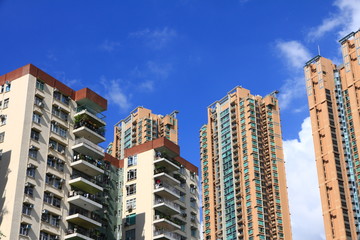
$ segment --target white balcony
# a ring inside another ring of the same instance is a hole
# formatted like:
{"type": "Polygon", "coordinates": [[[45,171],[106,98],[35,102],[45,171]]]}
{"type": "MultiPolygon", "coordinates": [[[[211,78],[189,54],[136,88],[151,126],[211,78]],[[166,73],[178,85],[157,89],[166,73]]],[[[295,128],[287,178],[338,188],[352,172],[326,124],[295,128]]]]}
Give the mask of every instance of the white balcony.
{"type": "Polygon", "coordinates": [[[102,208],[102,206],[101,204],[96,202],[88,197],[81,195],[75,195],[73,196],[68,198],[68,202],[79,207],[86,209],[91,212],[102,208]]]}
{"type": "Polygon", "coordinates": [[[81,159],[80,159],[71,163],[70,165],[72,168],[84,173],[91,176],[96,176],[104,173],[104,170],[103,170],[95,165],[85,160],[81,159]]]}
{"type": "Polygon", "coordinates": [[[172,172],[180,169],[180,167],[171,161],[165,158],[159,157],[161,158],[156,158],[154,161],[154,163],[157,168],[162,167],[164,167],[167,171],[168,172],[172,172]]]}
{"type": "Polygon", "coordinates": [[[173,185],[174,186],[176,186],[180,184],[180,181],[179,181],[173,177],[168,174],[164,172],[160,173],[158,173],[154,175],[154,179],[158,179],[162,181],[163,182],[167,182],[173,185]]]}
{"type": "Polygon", "coordinates": [[[160,216],[161,215],[155,215],[155,219],[153,223],[154,224],[155,228],[160,229],[169,229],[171,231],[179,230],[182,228],[179,225],[165,218],[160,216]]]}
{"type": "Polygon", "coordinates": [[[95,239],[86,236],[79,233],[72,233],[65,235],[64,238],[66,240],[93,240],[95,239]]]}
{"type": "Polygon", "coordinates": [[[177,204],[167,199],[159,198],[155,198],[154,205],[154,209],[159,211],[165,214],[170,216],[172,215],[179,214],[181,213],[180,206],[177,204]]]}
{"type": "Polygon", "coordinates": [[[103,148],[84,138],[80,138],[75,140],[75,145],[72,146],[72,150],[73,150],[79,153],[90,156],[91,157],[94,159],[100,159],[104,158],[104,150],[103,148]]]}
{"type": "Polygon", "coordinates": [[[100,222],[97,221],[79,213],[75,213],[71,215],[70,215],[67,217],[66,218],[67,221],[85,228],[89,228],[100,227],[102,226],[100,222]]]}
{"type": "Polygon", "coordinates": [[[180,191],[172,185],[170,183],[163,181],[159,180],[161,181],[158,183],[156,183],[155,182],[153,194],[154,193],[159,196],[172,200],[176,200],[180,198],[180,191]]]}
{"type": "Polygon", "coordinates": [[[69,183],[70,185],[89,193],[94,194],[98,192],[103,191],[103,188],[98,185],[97,185],[95,180],[93,180],[93,182],[83,177],[79,176],[71,176],[74,178],[69,181],[69,183]]]}
{"type": "Polygon", "coordinates": [[[153,240],[180,240],[182,239],[180,234],[175,233],[167,230],[165,229],[159,229],[154,231],[153,240]]]}
{"type": "Polygon", "coordinates": [[[73,130],[73,134],[78,137],[81,138],[85,138],[91,141],[92,142],[97,144],[105,141],[105,137],[85,125],[83,126],[77,127],[77,128],[73,130]]]}

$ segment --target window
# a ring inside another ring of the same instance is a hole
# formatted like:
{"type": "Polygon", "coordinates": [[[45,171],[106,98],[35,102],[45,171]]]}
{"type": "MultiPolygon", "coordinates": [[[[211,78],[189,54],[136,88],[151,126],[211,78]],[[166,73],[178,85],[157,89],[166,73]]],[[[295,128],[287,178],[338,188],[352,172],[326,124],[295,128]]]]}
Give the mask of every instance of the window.
{"type": "Polygon", "coordinates": [[[133,180],[137,178],[137,169],[131,169],[133,170],[129,170],[127,174],[127,181],[133,180]]]}
{"type": "Polygon", "coordinates": [[[54,96],[53,94],[54,99],[55,99],[65,104],[65,105],[69,105],[69,97],[62,94],[58,91],[54,91],[54,96]]]}
{"type": "Polygon", "coordinates": [[[6,108],[8,108],[9,102],[9,98],[8,98],[4,100],[3,106],[4,110],[6,108]]]}
{"type": "Polygon", "coordinates": [[[61,204],[61,198],[54,196],[54,194],[49,192],[44,192],[44,200],[42,200],[46,203],[56,207],[60,208],[61,204]]]}
{"type": "Polygon", "coordinates": [[[52,114],[57,117],[67,122],[68,120],[68,115],[70,115],[66,112],[60,109],[62,108],[58,106],[53,106],[52,110],[52,114]]]}
{"type": "Polygon", "coordinates": [[[27,170],[27,176],[30,177],[35,178],[36,169],[34,165],[30,164],[29,163],[27,170]]]}
{"type": "Polygon", "coordinates": [[[47,163],[48,166],[56,169],[59,171],[63,172],[64,170],[64,161],[63,161],[60,159],[52,156],[48,156],[47,163]]]}
{"type": "Polygon", "coordinates": [[[40,135],[40,133],[39,132],[32,129],[31,132],[31,136],[30,136],[32,140],[39,141],[40,135]]]}
{"type": "Polygon", "coordinates": [[[33,204],[23,203],[22,213],[29,216],[31,215],[31,210],[33,209],[33,205],[31,205],[33,204]]]}
{"type": "Polygon", "coordinates": [[[54,188],[61,189],[62,187],[63,179],[60,178],[55,176],[55,175],[48,173],[47,172],[45,180],[46,184],[47,184],[54,187],[54,188]]]}
{"type": "Polygon", "coordinates": [[[25,187],[24,192],[25,194],[30,196],[33,197],[34,189],[34,185],[33,185],[29,183],[25,183],[25,187]]]}
{"type": "Polygon", "coordinates": [[[62,154],[65,154],[65,146],[51,139],[49,141],[49,147],[54,150],[62,154]]]}
{"type": "Polygon", "coordinates": [[[135,229],[133,229],[126,231],[125,234],[125,240],[135,240],[135,229]]]}
{"type": "Polygon", "coordinates": [[[136,198],[132,198],[134,199],[130,199],[126,201],[126,208],[127,210],[131,209],[135,209],[136,207],[136,198]]]}
{"type": "Polygon", "coordinates": [[[44,106],[43,99],[37,96],[35,96],[35,99],[34,104],[37,105],[37,106],[42,108],[44,106]]]}
{"type": "Polygon", "coordinates": [[[48,210],[43,210],[42,213],[41,220],[48,223],[53,226],[58,227],[59,227],[59,223],[61,218],[61,216],[50,213],[48,210]]]}
{"type": "Polygon", "coordinates": [[[0,135],[0,143],[4,142],[5,132],[1,132],[0,135]]]}
{"type": "Polygon", "coordinates": [[[126,186],[127,196],[131,195],[136,193],[136,184],[130,184],[132,185],[128,185],[126,186]]]}
{"type": "Polygon", "coordinates": [[[38,79],[37,78],[36,84],[36,88],[42,91],[44,91],[44,83],[38,79]]]}
{"type": "Polygon", "coordinates": [[[128,159],[128,167],[131,166],[133,166],[137,164],[137,156],[135,155],[133,156],[129,156],[128,159]]]}
{"type": "Polygon", "coordinates": [[[197,237],[197,229],[192,227],[191,230],[191,236],[193,237],[197,237]]]}
{"type": "Polygon", "coordinates": [[[58,125],[60,124],[54,121],[52,122],[51,123],[51,131],[59,135],[64,138],[66,138],[67,134],[67,129],[58,125]]]}
{"type": "Polygon", "coordinates": [[[5,87],[5,92],[9,92],[11,88],[11,84],[9,83],[7,83],[5,87]]]}
{"type": "Polygon", "coordinates": [[[31,226],[30,224],[22,223],[21,223],[20,228],[20,235],[28,236],[29,232],[30,228],[31,230],[31,226]]]}
{"type": "Polygon", "coordinates": [[[136,214],[129,214],[131,215],[127,215],[125,221],[125,226],[130,226],[136,224],[136,214]]]}
{"type": "Polygon", "coordinates": [[[0,115],[0,125],[5,125],[7,120],[7,115],[0,115]]]}
{"type": "Polygon", "coordinates": [[[39,124],[41,123],[41,115],[37,113],[33,113],[33,122],[39,124]]]}
{"type": "Polygon", "coordinates": [[[37,158],[38,149],[34,148],[30,148],[29,151],[29,157],[34,159],[38,159],[37,158]]]}

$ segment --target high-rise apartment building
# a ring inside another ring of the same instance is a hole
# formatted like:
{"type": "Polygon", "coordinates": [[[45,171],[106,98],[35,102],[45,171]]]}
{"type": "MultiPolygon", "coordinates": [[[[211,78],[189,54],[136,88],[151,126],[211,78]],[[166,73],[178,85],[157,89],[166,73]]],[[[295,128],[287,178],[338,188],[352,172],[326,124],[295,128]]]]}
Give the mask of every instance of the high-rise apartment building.
{"type": "Polygon", "coordinates": [[[178,128],[177,121],[176,117],[177,111],[175,111],[170,114],[164,116],[152,113],[152,111],[148,109],[142,107],[138,107],[132,111],[128,117],[120,121],[115,125],[114,134],[114,141],[112,144],[112,155],[120,159],[124,159],[124,149],[132,147],[161,137],[165,137],[173,142],[177,144],[178,142],[178,128]]]}
{"type": "Polygon", "coordinates": [[[321,198],[326,239],[349,239],[360,239],[360,210],[359,206],[360,168],[359,150],[360,144],[360,118],[359,114],[360,100],[360,31],[352,33],[340,40],[343,59],[343,64],[336,66],[331,60],[318,56],[307,62],[304,68],[309,105],[318,176],[321,198]]]}
{"type": "Polygon", "coordinates": [[[123,239],[128,240],[192,240],[199,239],[199,226],[198,172],[198,168],[184,159],[180,157],[180,147],[165,137],[161,137],[133,147],[124,150],[124,154],[123,207],[123,239]]]}
{"type": "Polygon", "coordinates": [[[122,162],[109,155],[104,154],[104,149],[97,144],[105,141],[104,134],[105,121],[102,113],[107,107],[107,101],[96,93],[86,88],[75,91],[36,67],[32,65],[27,65],[0,77],[0,231],[5,235],[5,239],[38,239],[42,240],[65,239],[120,239],[122,222],[121,213],[121,192],[118,187],[119,181],[122,177],[122,162]]]}
{"type": "Polygon", "coordinates": [[[186,240],[199,239],[200,222],[199,217],[198,182],[198,168],[180,156],[180,149],[178,145],[178,128],[176,116],[176,111],[166,116],[154,114],[148,109],[139,106],[126,118],[115,125],[114,140],[112,147],[112,155],[124,160],[123,172],[124,176],[122,181],[123,189],[123,210],[122,214],[123,222],[123,239],[130,240],[166,240],[186,240]]]}
{"type": "Polygon", "coordinates": [[[288,240],[292,239],[286,182],[278,101],[274,93],[263,97],[251,95],[249,90],[237,86],[223,98],[208,106],[208,123],[200,129],[200,142],[202,177],[203,211],[203,231],[204,239],[244,240],[279,239],[288,240]]]}

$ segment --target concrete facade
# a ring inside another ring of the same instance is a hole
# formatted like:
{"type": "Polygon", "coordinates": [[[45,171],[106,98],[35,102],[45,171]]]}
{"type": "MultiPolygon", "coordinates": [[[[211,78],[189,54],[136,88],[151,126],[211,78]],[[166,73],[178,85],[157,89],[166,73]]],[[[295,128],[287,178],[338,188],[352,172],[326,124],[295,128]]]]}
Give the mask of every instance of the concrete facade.
{"type": "Polygon", "coordinates": [[[274,239],[292,240],[286,181],[278,101],[275,93],[263,97],[251,95],[249,90],[237,86],[223,98],[208,106],[208,123],[200,129],[200,143],[202,178],[204,239],[224,239],[228,240],[239,239],[245,240],[274,239]]]}
{"type": "Polygon", "coordinates": [[[107,108],[107,101],[96,93],[87,88],[75,91],[39,69],[32,65],[27,65],[0,77],[1,118],[0,135],[0,149],[1,153],[0,168],[0,231],[5,235],[5,239],[39,239],[43,240],[58,239],[116,239],[118,222],[121,216],[115,216],[113,210],[110,214],[108,208],[111,204],[107,193],[108,189],[114,187],[111,177],[118,178],[119,161],[114,161],[111,156],[105,156],[104,151],[98,144],[104,141],[104,128],[106,124],[101,113],[107,108]]]}
{"type": "Polygon", "coordinates": [[[360,141],[360,119],[359,115],[360,99],[360,31],[352,33],[340,40],[344,64],[337,66],[328,59],[318,56],[307,62],[304,68],[309,105],[319,184],[326,237],[329,240],[359,239],[360,235],[360,211],[359,204],[360,162],[358,148],[360,141]]]}

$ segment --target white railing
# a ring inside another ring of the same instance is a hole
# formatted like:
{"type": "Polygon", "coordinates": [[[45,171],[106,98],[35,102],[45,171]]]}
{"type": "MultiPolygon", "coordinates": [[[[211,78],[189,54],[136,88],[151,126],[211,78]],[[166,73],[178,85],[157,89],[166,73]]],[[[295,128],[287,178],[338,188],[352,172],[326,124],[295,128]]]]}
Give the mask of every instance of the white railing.
{"type": "Polygon", "coordinates": [[[155,230],[154,232],[154,236],[162,235],[166,235],[165,236],[175,240],[180,240],[182,239],[180,234],[179,234],[172,232],[167,231],[162,229],[158,229],[160,230],[155,230]]]}
{"type": "Polygon", "coordinates": [[[104,149],[103,148],[88,140],[84,138],[80,138],[75,140],[75,145],[83,143],[86,145],[88,145],[90,147],[95,149],[100,152],[104,153],[104,149]]]}
{"type": "Polygon", "coordinates": [[[154,186],[155,190],[156,189],[164,188],[167,189],[173,193],[180,196],[180,191],[176,188],[167,183],[168,182],[161,181],[160,183],[156,183],[154,186]]]}
{"type": "Polygon", "coordinates": [[[167,205],[171,207],[180,212],[180,205],[177,204],[172,202],[173,201],[167,200],[169,199],[161,198],[157,197],[156,199],[155,197],[154,205],[161,204],[161,203],[165,203],[165,205],[167,205]]]}

